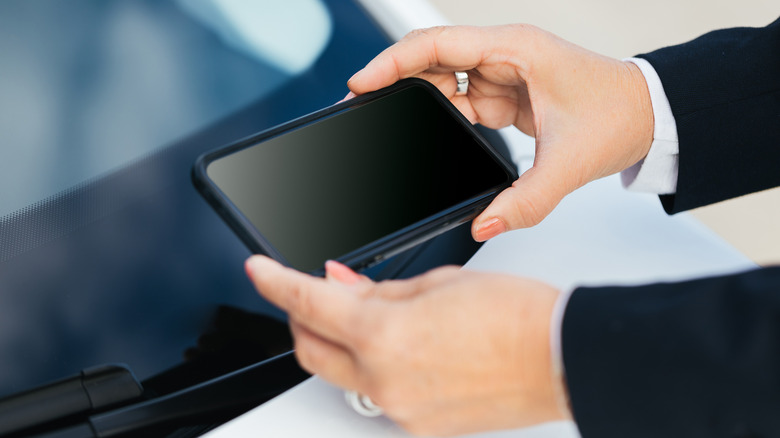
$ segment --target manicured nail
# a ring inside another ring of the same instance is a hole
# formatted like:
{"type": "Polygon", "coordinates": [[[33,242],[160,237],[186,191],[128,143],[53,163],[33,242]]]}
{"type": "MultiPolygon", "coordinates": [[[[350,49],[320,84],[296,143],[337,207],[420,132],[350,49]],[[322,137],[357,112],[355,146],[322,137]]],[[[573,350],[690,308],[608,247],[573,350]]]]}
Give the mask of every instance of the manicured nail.
{"type": "Polygon", "coordinates": [[[347,285],[354,285],[361,281],[361,276],[345,265],[332,260],[325,261],[325,269],[327,277],[347,285]]]}
{"type": "Polygon", "coordinates": [[[506,227],[503,222],[498,218],[491,218],[478,225],[475,231],[475,240],[482,242],[486,241],[503,233],[506,231],[506,227]]]}
{"type": "Polygon", "coordinates": [[[338,102],[339,103],[349,100],[357,96],[356,95],[356,94],[351,91],[343,98],[343,99],[338,102]]]}

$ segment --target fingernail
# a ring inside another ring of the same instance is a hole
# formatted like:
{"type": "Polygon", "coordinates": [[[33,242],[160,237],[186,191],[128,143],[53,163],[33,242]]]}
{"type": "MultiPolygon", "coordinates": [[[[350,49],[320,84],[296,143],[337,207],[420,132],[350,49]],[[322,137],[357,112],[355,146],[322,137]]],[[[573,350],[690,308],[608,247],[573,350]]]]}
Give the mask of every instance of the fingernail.
{"type": "Polygon", "coordinates": [[[477,241],[484,242],[505,232],[506,228],[503,222],[498,218],[491,218],[478,225],[475,231],[475,238],[477,241]]]}
{"type": "Polygon", "coordinates": [[[347,285],[353,285],[358,283],[361,279],[360,275],[355,272],[344,264],[331,260],[325,261],[325,269],[327,277],[347,285]]]}
{"type": "Polygon", "coordinates": [[[351,91],[343,98],[343,99],[336,103],[340,103],[351,99],[357,96],[356,95],[356,94],[351,91]]]}

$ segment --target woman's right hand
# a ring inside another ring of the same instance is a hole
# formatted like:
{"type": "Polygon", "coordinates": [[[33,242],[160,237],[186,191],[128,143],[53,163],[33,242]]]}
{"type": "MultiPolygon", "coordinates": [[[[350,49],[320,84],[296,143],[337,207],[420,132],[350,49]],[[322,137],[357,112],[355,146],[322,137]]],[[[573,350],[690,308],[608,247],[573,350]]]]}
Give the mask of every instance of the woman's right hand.
{"type": "Polygon", "coordinates": [[[548,215],[565,195],[591,181],[626,169],[645,157],[652,141],[654,121],[649,93],[642,73],[635,65],[595,54],[530,25],[508,25],[495,27],[440,27],[415,31],[384,51],[350,79],[348,85],[353,93],[361,94],[387,86],[403,78],[415,76],[433,82],[470,121],[492,128],[513,125],[537,140],[534,166],[497,197],[473,223],[472,234],[476,240],[483,241],[509,230],[535,225],[548,215]],[[467,71],[470,83],[467,95],[457,96],[454,71],[467,71]]]}

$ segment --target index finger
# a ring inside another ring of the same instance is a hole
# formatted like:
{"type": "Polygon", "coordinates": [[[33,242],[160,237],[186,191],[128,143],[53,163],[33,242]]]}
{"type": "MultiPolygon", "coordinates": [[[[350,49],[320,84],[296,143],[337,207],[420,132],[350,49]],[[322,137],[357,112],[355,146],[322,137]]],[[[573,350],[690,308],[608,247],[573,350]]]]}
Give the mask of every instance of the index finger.
{"type": "Polygon", "coordinates": [[[385,50],[378,55],[348,81],[349,88],[358,95],[391,85],[401,79],[408,78],[435,67],[441,67],[453,71],[463,71],[472,69],[479,65],[483,57],[485,28],[459,26],[455,27],[437,27],[413,31],[398,42],[385,50]]]}
{"type": "Polygon", "coordinates": [[[269,301],[288,313],[290,317],[313,332],[337,344],[350,345],[356,331],[353,323],[361,313],[358,295],[350,292],[344,288],[340,288],[325,280],[285,267],[268,257],[255,255],[246,260],[246,271],[259,293],[269,301]]]}

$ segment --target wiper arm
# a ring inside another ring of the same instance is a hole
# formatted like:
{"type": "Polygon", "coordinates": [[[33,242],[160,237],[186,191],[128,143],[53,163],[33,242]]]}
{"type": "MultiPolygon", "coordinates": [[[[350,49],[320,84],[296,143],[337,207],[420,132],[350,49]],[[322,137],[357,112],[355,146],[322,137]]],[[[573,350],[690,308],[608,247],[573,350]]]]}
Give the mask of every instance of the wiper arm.
{"type": "Polygon", "coordinates": [[[117,404],[135,400],[143,394],[143,388],[131,371],[125,365],[103,365],[83,370],[77,375],[35,388],[0,400],[0,436],[73,415],[103,410],[117,404]]]}
{"type": "Polygon", "coordinates": [[[286,390],[310,376],[297,365],[293,352],[289,352],[208,381],[171,394],[89,417],[86,422],[78,425],[39,435],[38,438],[105,438],[136,432],[155,427],[181,424],[186,421],[197,420],[197,424],[220,421],[224,421],[248,410],[286,390]]]}

